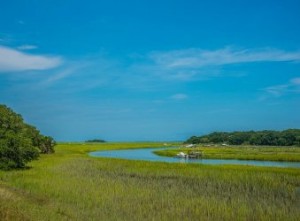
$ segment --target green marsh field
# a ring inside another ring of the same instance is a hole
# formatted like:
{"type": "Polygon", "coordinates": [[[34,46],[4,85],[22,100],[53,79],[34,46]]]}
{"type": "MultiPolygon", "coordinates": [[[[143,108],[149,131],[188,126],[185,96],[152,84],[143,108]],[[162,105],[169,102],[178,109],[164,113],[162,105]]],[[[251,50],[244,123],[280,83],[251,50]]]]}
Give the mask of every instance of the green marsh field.
{"type": "MultiPolygon", "coordinates": [[[[89,157],[88,152],[98,150],[122,149],[148,147],[161,147],[163,143],[114,143],[92,144],[60,144],[55,147],[56,153],[49,155],[41,155],[40,159],[29,164],[29,168],[22,170],[0,171],[0,220],[128,220],[300,220],[300,170],[293,168],[276,168],[245,166],[215,166],[195,164],[166,163],[89,157]]],[[[273,150],[268,154],[264,150],[252,150],[254,159],[266,159],[299,161],[299,148],[288,148],[284,147],[273,150]]],[[[246,149],[239,147],[230,151],[228,147],[221,149],[210,149],[212,158],[228,155],[232,158],[240,159],[246,149]]]]}
{"type": "Polygon", "coordinates": [[[188,153],[191,151],[199,151],[203,154],[201,158],[208,159],[229,159],[250,160],[273,161],[285,161],[300,162],[300,147],[292,147],[294,146],[287,147],[253,146],[217,146],[207,147],[199,145],[198,146],[191,148],[182,147],[174,149],[170,149],[155,151],[156,154],[162,156],[174,157],[177,153],[181,152],[188,153]]]}

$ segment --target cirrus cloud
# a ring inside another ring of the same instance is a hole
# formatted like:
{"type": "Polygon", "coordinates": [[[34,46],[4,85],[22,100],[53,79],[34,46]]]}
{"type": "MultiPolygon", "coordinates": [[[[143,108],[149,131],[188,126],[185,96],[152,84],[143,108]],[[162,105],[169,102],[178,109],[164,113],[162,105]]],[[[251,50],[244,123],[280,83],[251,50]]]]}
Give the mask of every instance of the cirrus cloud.
{"type": "Polygon", "coordinates": [[[300,92],[300,77],[295,78],[291,79],[290,79],[288,83],[284,84],[271,86],[264,89],[264,91],[268,93],[270,95],[272,95],[276,97],[279,97],[285,94],[291,93],[295,94],[299,94],[300,92]]]}
{"type": "Polygon", "coordinates": [[[164,67],[172,69],[181,68],[201,68],[207,66],[217,66],[240,63],[265,62],[295,61],[300,61],[300,51],[293,52],[289,52],[281,50],[275,49],[261,49],[251,50],[247,49],[243,50],[237,50],[230,47],[224,47],[226,48],[215,50],[191,49],[176,50],[165,52],[155,52],[150,55],[150,58],[157,64],[164,67]]]}

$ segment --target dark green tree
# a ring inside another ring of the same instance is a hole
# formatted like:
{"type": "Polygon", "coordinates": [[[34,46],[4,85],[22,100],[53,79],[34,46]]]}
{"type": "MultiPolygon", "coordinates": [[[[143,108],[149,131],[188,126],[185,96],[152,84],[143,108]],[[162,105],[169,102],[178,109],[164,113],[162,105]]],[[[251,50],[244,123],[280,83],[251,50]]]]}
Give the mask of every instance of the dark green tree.
{"type": "Polygon", "coordinates": [[[200,143],[226,143],[234,145],[240,145],[244,144],[257,145],[280,146],[290,146],[295,145],[300,146],[300,129],[287,129],[289,130],[279,131],[266,130],[262,131],[247,131],[225,132],[214,132],[207,135],[201,136],[193,136],[184,143],[191,143],[195,144],[200,143]]]}
{"type": "Polygon", "coordinates": [[[22,168],[29,162],[38,158],[40,153],[54,153],[54,148],[55,142],[53,138],[42,135],[36,128],[28,124],[24,123],[22,116],[16,113],[11,109],[4,105],[0,105],[0,169],[22,168]]]}

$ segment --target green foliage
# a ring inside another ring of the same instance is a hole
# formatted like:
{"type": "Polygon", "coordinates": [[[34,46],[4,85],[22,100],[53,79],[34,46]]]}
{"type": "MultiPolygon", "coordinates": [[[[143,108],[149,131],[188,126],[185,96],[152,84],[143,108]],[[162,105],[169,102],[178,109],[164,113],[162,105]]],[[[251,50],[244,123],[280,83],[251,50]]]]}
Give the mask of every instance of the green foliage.
{"type": "Polygon", "coordinates": [[[39,152],[37,148],[31,145],[31,140],[25,137],[17,136],[13,134],[8,134],[5,138],[0,140],[0,168],[7,170],[7,169],[14,168],[19,168],[24,167],[26,163],[30,161],[38,158],[39,154],[39,152]]]}
{"type": "Polygon", "coordinates": [[[24,122],[22,117],[14,112],[9,108],[4,105],[0,105],[0,169],[4,169],[7,170],[13,168],[21,168],[25,166],[25,164],[39,157],[39,153],[53,153],[55,143],[53,138],[41,135],[39,131],[34,127],[25,123],[24,122]]]}
{"type": "Polygon", "coordinates": [[[262,131],[247,131],[243,132],[239,131],[233,132],[214,132],[207,135],[201,136],[193,136],[184,143],[200,144],[201,143],[225,143],[233,145],[237,145],[248,144],[254,145],[277,146],[300,146],[300,129],[287,129],[289,130],[279,131],[266,130],[262,131]]]}

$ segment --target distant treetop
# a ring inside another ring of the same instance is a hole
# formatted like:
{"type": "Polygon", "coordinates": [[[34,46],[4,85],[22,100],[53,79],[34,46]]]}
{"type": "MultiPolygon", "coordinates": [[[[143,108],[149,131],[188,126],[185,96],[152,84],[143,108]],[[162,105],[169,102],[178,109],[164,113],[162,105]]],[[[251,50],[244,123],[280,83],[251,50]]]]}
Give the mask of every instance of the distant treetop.
{"type": "Polygon", "coordinates": [[[300,146],[300,129],[287,129],[289,130],[277,131],[270,130],[256,131],[246,131],[224,132],[214,132],[207,135],[199,136],[193,136],[188,139],[185,143],[197,144],[204,143],[224,143],[234,145],[241,145],[245,144],[252,145],[280,146],[300,146]]]}
{"type": "Polygon", "coordinates": [[[90,139],[92,140],[87,140],[84,142],[89,143],[103,143],[107,141],[100,139],[90,139]]]}

